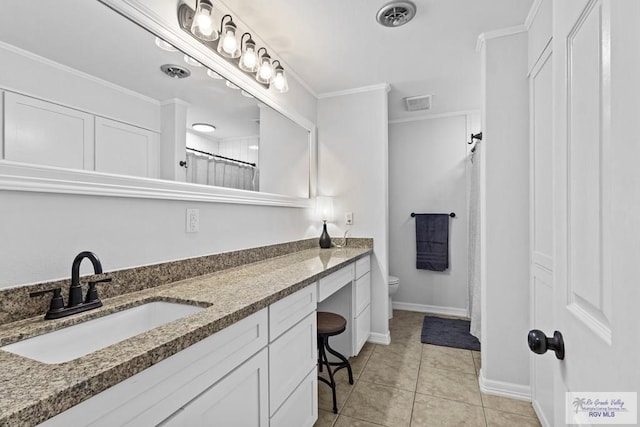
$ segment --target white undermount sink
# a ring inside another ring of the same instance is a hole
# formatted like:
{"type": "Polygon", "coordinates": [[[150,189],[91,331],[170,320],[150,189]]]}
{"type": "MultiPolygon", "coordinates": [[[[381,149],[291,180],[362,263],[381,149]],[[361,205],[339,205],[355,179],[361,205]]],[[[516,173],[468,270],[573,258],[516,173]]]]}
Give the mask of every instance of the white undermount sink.
{"type": "Polygon", "coordinates": [[[158,301],[147,303],[38,336],[1,347],[0,349],[48,364],[63,363],[77,358],[101,349],[199,311],[204,308],[193,305],[158,301]]]}

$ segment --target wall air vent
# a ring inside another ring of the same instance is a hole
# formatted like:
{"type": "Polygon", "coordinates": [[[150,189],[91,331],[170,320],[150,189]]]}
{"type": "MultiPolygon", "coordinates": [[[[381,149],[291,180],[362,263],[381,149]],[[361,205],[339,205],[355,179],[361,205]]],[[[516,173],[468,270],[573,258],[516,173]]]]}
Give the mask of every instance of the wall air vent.
{"type": "Polygon", "coordinates": [[[420,95],[422,96],[404,97],[405,106],[407,111],[416,111],[427,110],[431,109],[432,95],[420,95]]]}

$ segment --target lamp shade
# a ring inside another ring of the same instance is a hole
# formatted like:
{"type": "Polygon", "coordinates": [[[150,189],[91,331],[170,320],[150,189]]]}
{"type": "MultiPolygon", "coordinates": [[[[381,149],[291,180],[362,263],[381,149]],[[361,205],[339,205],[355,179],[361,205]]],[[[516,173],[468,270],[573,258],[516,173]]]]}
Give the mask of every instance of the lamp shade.
{"type": "Polygon", "coordinates": [[[320,220],[330,222],[334,220],[334,205],[332,197],[324,196],[316,196],[316,217],[320,220]]]}
{"type": "Polygon", "coordinates": [[[213,41],[217,39],[219,35],[214,26],[213,17],[213,8],[210,0],[199,0],[197,3],[196,8],[191,27],[191,33],[201,40],[208,41],[213,41]]]}

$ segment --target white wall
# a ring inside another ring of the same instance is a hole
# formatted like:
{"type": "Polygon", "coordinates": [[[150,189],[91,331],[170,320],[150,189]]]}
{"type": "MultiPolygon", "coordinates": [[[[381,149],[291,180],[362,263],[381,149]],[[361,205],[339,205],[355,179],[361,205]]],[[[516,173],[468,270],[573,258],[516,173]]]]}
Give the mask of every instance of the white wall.
{"type": "Polygon", "coordinates": [[[390,124],[389,130],[389,200],[390,274],[400,277],[401,285],[393,300],[400,308],[449,314],[466,315],[468,306],[467,263],[468,232],[467,227],[467,188],[466,171],[469,134],[466,115],[454,116],[390,124]],[[456,213],[456,217],[449,220],[449,269],[443,272],[416,269],[415,219],[410,217],[410,212],[423,213],[456,213]]]}
{"type": "Polygon", "coordinates": [[[0,249],[0,288],[70,277],[71,262],[76,254],[84,250],[94,251],[99,257],[106,271],[288,241],[308,237],[308,213],[306,209],[242,205],[65,195],[0,191],[0,234],[2,242],[0,249]],[[185,233],[186,208],[200,209],[200,233],[185,233]]]}
{"type": "Polygon", "coordinates": [[[522,33],[485,40],[483,51],[483,114],[482,187],[483,201],[481,209],[482,293],[482,358],[481,387],[527,396],[529,392],[529,350],[526,344],[529,316],[529,179],[527,47],[527,33],[522,33]]]}
{"type": "MultiPolygon", "coordinates": [[[[388,288],[387,283],[388,265],[388,137],[387,84],[363,90],[322,98],[318,102],[318,138],[319,142],[318,163],[318,194],[335,198],[335,210],[336,223],[328,225],[329,235],[341,237],[345,229],[344,222],[344,212],[353,212],[352,236],[374,237],[374,254],[372,261],[372,339],[381,341],[388,340],[388,288]]],[[[321,231],[318,223],[318,236],[321,231]]]]}

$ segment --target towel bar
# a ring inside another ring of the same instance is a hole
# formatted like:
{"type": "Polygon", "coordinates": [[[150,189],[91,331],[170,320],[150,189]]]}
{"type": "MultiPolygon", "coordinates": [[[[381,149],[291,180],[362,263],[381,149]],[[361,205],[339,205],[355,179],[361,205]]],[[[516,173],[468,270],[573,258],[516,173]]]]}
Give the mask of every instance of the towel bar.
{"type": "MultiPolygon", "coordinates": [[[[448,215],[452,218],[456,217],[456,214],[453,212],[449,213],[450,214],[448,215]]],[[[417,214],[412,212],[410,215],[411,217],[415,217],[416,215],[417,214]]]]}

